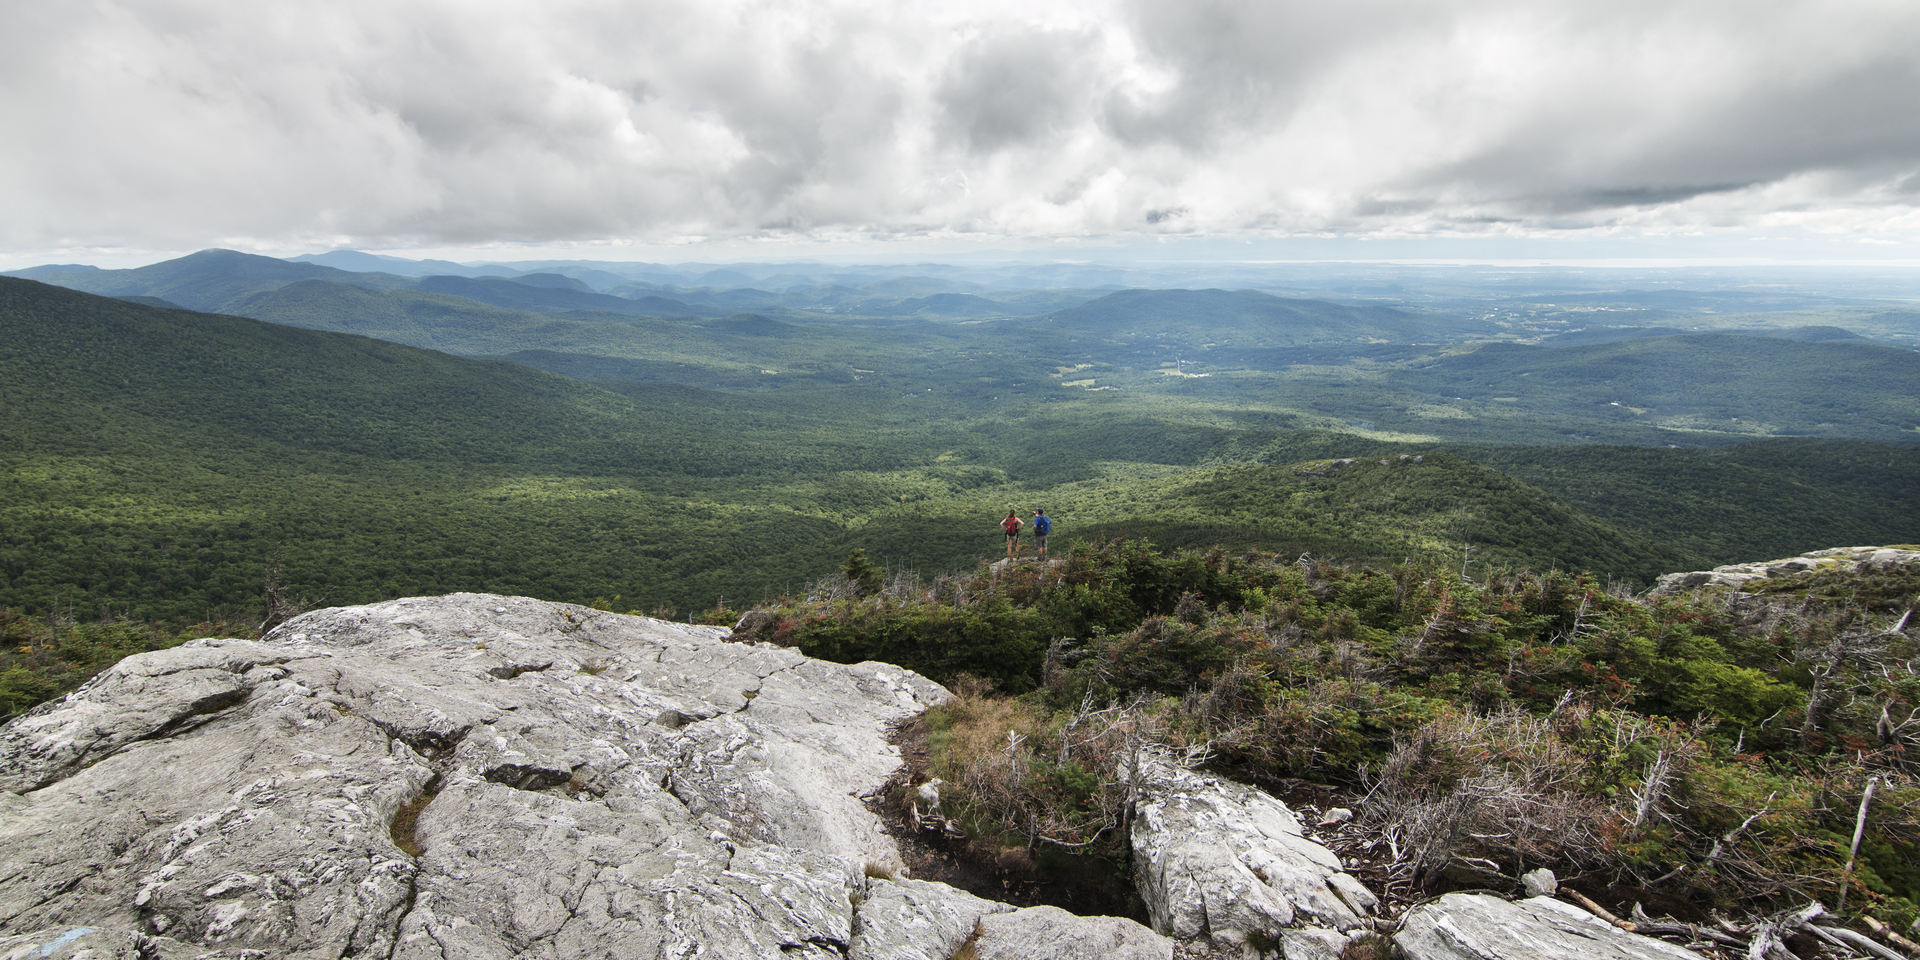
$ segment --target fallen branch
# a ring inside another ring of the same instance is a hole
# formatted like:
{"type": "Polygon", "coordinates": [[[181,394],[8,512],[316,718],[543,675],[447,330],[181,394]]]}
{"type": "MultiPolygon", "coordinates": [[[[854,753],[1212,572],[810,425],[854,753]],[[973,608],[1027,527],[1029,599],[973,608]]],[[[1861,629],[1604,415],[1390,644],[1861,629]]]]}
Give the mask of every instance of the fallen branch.
{"type": "Polygon", "coordinates": [[[1663,935],[1687,938],[1693,941],[1708,940],[1725,946],[1743,947],[1747,945],[1745,941],[1726,933],[1696,925],[1654,921],[1652,922],[1636,922],[1636,932],[1647,935],[1656,936],[1663,935]]]}
{"type": "Polygon", "coordinates": [[[1748,947],[1747,955],[1750,960],[1797,960],[1794,954],[1787,949],[1777,931],[1771,927],[1762,927],[1756,931],[1748,947]]]}
{"type": "Polygon", "coordinates": [[[1103,827],[1087,840],[1079,842],[1064,841],[1041,834],[1035,834],[1038,840],[1042,840],[1064,849],[1078,849],[1088,847],[1098,842],[1100,838],[1112,829],[1115,825],[1111,823],[1103,827]]]}
{"type": "MultiPolygon", "coordinates": [[[[1810,927],[1811,921],[1826,912],[1823,905],[1815,902],[1789,914],[1781,915],[1772,920],[1754,924],[1747,952],[1749,960],[1762,960],[1769,957],[1775,960],[1794,960],[1795,956],[1784,944],[1785,939],[1793,933],[1810,927]]],[[[1722,922],[1723,929],[1732,926],[1722,922]]]]}
{"type": "Polygon", "coordinates": [[[1616,916],[1594,901],[1577,891],[1563,887],[1561,891],[1598,917],[1623,930],[1630,932],[1637,932],[1638,928],[1635,924],[1623,920],[1616,916]]]}
{"type": "Polygon", "coordinates": [[[1821,927],[1808,923],[1805,928],[1810,932],[1834,945],[1844,947],[1850,945],[1887,960],[1908,960],[1910,959],[1854,931],[1842,928],[1821,927]]]}
{"type": "Polygon", "coordinates": [[[1913,954],[1920,955],[1920,944],[1902,935],[1875,918],[1870,916],[1863,916],[1862,921],[1876,934],[1913,954]]]}

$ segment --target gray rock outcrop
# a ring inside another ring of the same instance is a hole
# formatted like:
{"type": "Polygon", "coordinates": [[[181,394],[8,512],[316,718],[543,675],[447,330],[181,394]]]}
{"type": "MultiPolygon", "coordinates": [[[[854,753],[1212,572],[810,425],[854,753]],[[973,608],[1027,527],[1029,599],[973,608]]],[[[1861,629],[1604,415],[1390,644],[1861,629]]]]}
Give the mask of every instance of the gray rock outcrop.
{"type": "Polygon", "coordinates": [[[1157,932],[1183,940],[1206,936],[1222,946],[1244,947],[1252,934],[1272,938],[1282,929],[1301,925],[1345,931],[1359,926],[1377,906],[1377,898],[1343,869],[1338,856],[1305,835],[1299,820],[1284,803],[1257,789],[1187,770],[1163,757],[1144,763],[1131,838],[1137,885],[1157,932]]]}
{"type": "Polygon", "coordinates": [[[1492,895],[1455,893],[1409,910],[1393,940],[1409,960],[1674,960],[1702,960],[1699,954],[1671,944],[1623,931],[1574,906],[1544,896],[1510,902],[1492,895]]]}
{"type": "Polygon", "coordinates": [[[1348,936],[1322,928],[1301,928],[1281,931],[1279,938],[1281,960],[1340,960],[1349,942],[1348,936]]]}
{"type": "Polygon", "coordinates": [[[1173,960],[1174,943],[1130,920],[1110,917],[1080,917],[1058,908],[1042,906],[982,917],[972,941],[978,960],[1021,960],[1044,957],[1048,960],[1173,960]]]}
{"type": "MultiPolygon", "coordinates": [[[[897,666],[824,664],[783,648],[727,642],[727,630],[668,623],[527,599],[466,594],[320,611],[292,620],[259,642],[210,639],[124,660],[73,694],[0,727],[0,926],[0,956],[181,958],[386,956],[396,958],[742,958],[946,956],[981,923],[1017,912],[940,886],[872,878],[906,875],[899,852],[866,802],[901,765],[887,728],[948,696],[942,688],[897,666]]],[[[1029,957],[1061,956],[1113,931],[1107,918],[1073,918],[1025,939],[1029,957]]]]}
{"type": "Polygon", "coordinates": [[[985,900],[942,884],[907,880],[870,885],[868,900],[860,906],[861,929],[854,937],[849,954],[852,960],[948,960],[972,937],[982,916],[1014,911],[1010,905],[985,900]]]}
{"type": "Polygon", "coordinates": [[[1658,597],[1690,590],[1730,588],[1736,591],[1755,581],[1774,579],[1812,572],[1829,570],[1841,572],[1884,569],[1920,564],[1920,551],[1898,547],[1867,547],[1825,548],[1796,557],[1762,562],[1724,565],[1709,571],[1671,573],[1660,576],[1647,596],[1658,597]]]}

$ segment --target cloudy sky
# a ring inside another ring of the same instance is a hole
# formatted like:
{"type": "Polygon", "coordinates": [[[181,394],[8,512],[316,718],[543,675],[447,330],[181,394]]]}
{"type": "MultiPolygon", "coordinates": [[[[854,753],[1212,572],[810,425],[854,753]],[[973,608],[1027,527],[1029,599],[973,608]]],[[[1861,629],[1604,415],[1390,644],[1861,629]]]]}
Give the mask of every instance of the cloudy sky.
{"type": "Polygon", "coordinates": [[[281,255],[344,247],[473,259],[532,253],[623,259],[1018,250],[1273,249],[1315,241],[1392,243],[1394,250],[1455,249],[1465,240],[1563,250],[1634,241],[1708,253],[1785,240],[1833,257],[1920,257],[1920,4],[1909,0],[1397,0],[879,3],[826,0],[340,0],[326,4],[269,0],[6,0],[0,74],[0,264],[138,261],[215,245],[281,255]]]}

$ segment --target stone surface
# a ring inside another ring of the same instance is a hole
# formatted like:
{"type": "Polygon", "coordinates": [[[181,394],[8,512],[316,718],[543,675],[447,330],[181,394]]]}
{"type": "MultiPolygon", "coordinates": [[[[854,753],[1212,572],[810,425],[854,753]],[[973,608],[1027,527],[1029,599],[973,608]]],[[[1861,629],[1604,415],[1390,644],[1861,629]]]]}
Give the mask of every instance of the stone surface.
{"type": "MultiPolygon", "coordinates": [[[[930,956],[1003,906],[923,885],[868,878],[905,875],[898,851],[864,801],[900,766],[887,727],[947,697],[940,687],[896,666],[823,664],[786,649],[727,642],[727,630],[645,620],[534,600],[466,594],[320,611],[292,620],[260,642],[210,639],[125,660],[70,696],[36,709],[0,730],[0,787],[15,794],[0,809],[0,945],[47,956],[209,957],[752,958],[903,956],[920,943],[930,956]]],[[[1102,958],[1160,955],[1137,923],[1061,914],[998,928],[1038,956],[1069,956],[1098,941],[1102,958]]]]}
{"type": "MultiPolygon", "coordinates": [[[[61,926],[19,935],[0,935],[0,960],[147,960],[196,960],[243,956],[237,953],[215,952],[210,954],[205,947],[181,942],[164,936],[149,936],[116,923],[101,926],[61,926]]],[[[251,958],[271,955],[257,951],[244,956],[251,958]]]]}
{"type": "Polygon", "coordinates": [[[1542,896],[1511,902],[1487,894],[1450,894],[1409,910],[1393,940],[1408,960],[1702,960],[1699,954],[1665,942],[1625,932],[1572,905],[1542,896]]]}
{"type": "Polygon", "coordinates": [[[1787,577],[1819,570],[1851,571],[1861,569],[1883,569],[1920,564],[1920,550],[1886,547],[1850,547],[1816,550],[1797,557],[1770,561],[1725,565],[1706,571],[1672,573],[1661,576],[1648,592],[1648,596],[1655,597],[1692,590],[1719,588],[1738,590],[1754,581],[1787,577]]]}
{"type": "Polygon", "coordinates": [[[1080,917],[1055,907],[1041,906],[982,917],[973,943],[978,960],[1173,960],[1174,942],[1128,919],[1111,917],[1080,917]]]}
{"type": "Polygon", "coordinates": [[[1340,932],[1319,928],[1302,928],[1280,931],[1279,939],[1281,960],[1339,960],[1350,939],[1340,932]]]}
{"type": "Polygon", "coordinates": [[[866,900],[860,905],[861,930],[854,935],[849,956],[853,960],[948,960],[969,939],[981,917],[1013,911],[1011,905],[985,900],[942,884],[908,880],[869,883],[866,900]]]}
{"type": "Polygon", "coordinates": [[[1158,933],[1182,939],[1206,936],[1223,945],[1242,946],[1252,933],[1272,937],[1281,929],[1304,923],[1345,930],[1359,926],[1378,903],[1371,892],[1342,869],[1337,855],[1304,836],[1300,822],[1285,804],[1259,790],[1184,769],[1158,757],[1144,764],[1132,835],[1136,882],[1158,933]]]}

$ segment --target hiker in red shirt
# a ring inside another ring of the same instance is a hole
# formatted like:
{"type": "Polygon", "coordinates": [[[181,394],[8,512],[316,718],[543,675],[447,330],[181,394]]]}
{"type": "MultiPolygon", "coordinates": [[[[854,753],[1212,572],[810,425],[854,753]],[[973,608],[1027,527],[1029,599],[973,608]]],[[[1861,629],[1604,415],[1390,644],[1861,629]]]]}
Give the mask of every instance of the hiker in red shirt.
{"type": "Polygon", "coordinates": [[[1016,511],[1010,508],[1008,515],[1000,524],[1007,538],[1007,555],[1009,559],[1015,558],[1019,547],[1019,536],[1023,523],[1017,515],[1016,511]]]}

